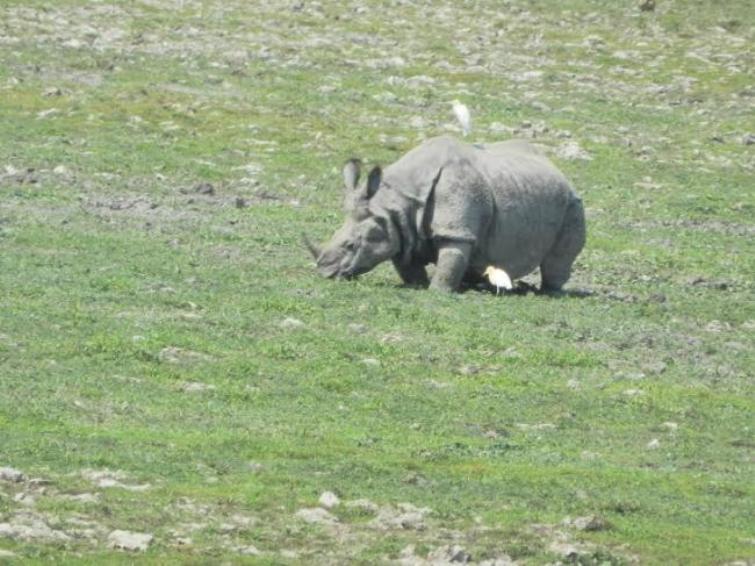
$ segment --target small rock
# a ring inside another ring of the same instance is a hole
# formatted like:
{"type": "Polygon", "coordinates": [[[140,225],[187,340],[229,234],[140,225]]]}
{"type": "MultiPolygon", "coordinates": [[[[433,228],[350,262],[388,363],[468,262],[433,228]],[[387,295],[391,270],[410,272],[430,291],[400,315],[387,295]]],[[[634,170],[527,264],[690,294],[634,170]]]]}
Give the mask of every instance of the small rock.
{"type": "Polygon", "coordinates": [[[7,467],[2,467],[0,470],[0,481],[5,481],[9,482],[18,483],[22,482],[26,480],[25,474],[20,471],[13,468],[7,467]]]}
{"type": "Polygon", "coordinates": [[[667,364],[661,361],[654,361],[646,363],[642,367],[643,371],[649,374],[657,374],[655,375],[662,374],[667,368],[667,364]]]}
{"type": "Polygon", "coordinates": [[[165,363],[178,364],[206,361],[211,361],[214,359],[210,356],[199,352],[173,346],[169,346],[162,349],[158,354],[158,360],[165,363]]]}
{"type": "Polygon", "coordinates": [[[377,517],[370,522],[371,526],[381,529],[390,529],[423,530],[426,528],[425,517],[431,510],[428,508],[419,508],[407,503],[399,503],[396,508],[388,506],[381,508],[378,513],[377,517]]]}
{"type": "Polygon", "coordinates": [[[334,525],[338,522],[337,518],[326,510],[320,507],[315,508],[305,508],[298,510],[295,514],[296,517],[307,523],[314,524],[334,525]]]}
{"type": "Polygon", "coordinates": [[[639,9],[642,11],[646,12],[650,11],[654,11],[656,5],[655,0],[640,0],[639,5],[639,9]]]}
{"type": "Polygon", "coordinates": [[[481,369],[478,365],[473,364],[469,364],[460,367],[458,371],[460,375],[467,376],[471,376],[480,373],[481,369]]]}
{"type": "Polygon", "coordinates": [[[594,515],[588,515],[590,516],[579,517],[572,519],[566,518],[563,523],[565,526],[569,526],[582,531],[600,531],[610,529],[610,524],[604,518],[594,515]]]}
{"type": "Polygon", "coordinates": [[[351,332],[355,334],[364,334],[367,330],[367,329],[366,325],[358,323],[352,323],[348,324],[347,329],[351,332]]]}
{"type": "Polygon", "coordinates": [[[380,361],[374,358],[365,358],[361,360],[362,364],[369,367],[380,367],[381,365],[380,361]]]}
{"type": "Polygon", "coordinates": [[[548,548],[549,551],[562,557],[570,561],[576,563],[580,555],[585,554],[585,550],[575,544],[558,540],[551,543],[548,548]]]}
{"type": "Polygon", "coordinates": [[[374,514],[378,512],[379,508],[377,504],[373,502],[368,499],[356,499],[358,500],[353,500],[346,503],[345,506],[350,509],[355,509],[365,513],[374,514]]]}
{"type": "Polygon", "coordinates": [[[340,500],[336,494],[330,491],[324,491],[321,495],[318,501],[321,506],[330,509],[334,508],[340,504],[340,500]]]}
{"type": "Polygon", "coordinates": [[[743,145],[751,145],[755,144],[755,134],[749,133],[748,133],[743,136],[742,141],[743,145]]]}
{"type": "Polygon", "coordinates": [[[646,446],[647,449],[654,450],[660,448],[660,441],[656,438],[648,442],[646,446]]]}
{"type": "Polygon", "coordinates": [[[62,542],[70,540],[70,536],[62,531],[51,528],[48,524],[36,515],[19,514],[10,521],[5,523],[0,523],[0,537],[7,537],[15,540],[32,541],[62,542]]]}
{"type": "Polygon", "coordinates": [[[11,559],[16,558],[19,556],[18,555],[10,551],[2,549],[0,549],[0,559],[11,559]]]}
{"type": "Polygon", "coordinates": [[[670,432],[675,432],[678,430],[678,426],[679,426],[676,422],[668,421],[661,424],[661,426],[665,429],[670,432]]]}
{"type": "Polygon", "coordinates": [[[262,553],[253,545],[245,545],[247,546],[237,547],[236,551],[237,550],[240,554],[248,556],[258,556],[262,553]]]}
{"type": "Polygon", "coordinates": [[[67,495],[66,499],[80,503],[86,503],[86,504],[99,502],[99,495],[90,493],[80,493],[82,494],[71,495],[67,495]]]}
{"type": "Polygon", "coordinates": [[[569,141],[556,148],[555,153],[559,158],[570,160],[583,160],[587,161],[592,160],[592,156],[575,141],[569,141]]]}
{"type": "Polygon", "coordinates": [[[288,329],[290,330],[303,328],[305,327],[305,323],[295,318],[287,317],[280,324],[281,328],[288,329]]]}
{"type": "Polygon", "coordinates": [[[249,205],[247,201],[247,200],[242,197],[237,197],[236,196],[235,203],[236,208],[242,209],[248,207],[249,205]]]}
{"type": "Polygon", "coordinates": [[[108,536],[108,547],[110,548],[131,551],[146,551],[153,539],[153,535],[146,533],[140,533],[121,530],[114,530],[108,536]]]}
{"type": "Polygon", "coordinates": [[[200,392],[211,391],[215,389],[215,385],[199,382],[189,382],[182,385],[181,390],[184,392],[192,393],[193,392],[200,392]]]}
{"type": "Polygon", "coordinates": [[[63,92],[59,87],[49,87],[43,91],[43,96],[46,97],[55,97],[60,96],[64,93],[63,92]]]}
{"type": "Polygon", "coordinates": [[[196,193],[206,195],[215,195],[215,188],[211,183],[207,182],[201,182],[194,185],[192,190],[196,193]]]}
{"type": "Polygon", "coordinates": [[[51,108],[46,110],[38,112],[36,116],[37,116],[38,119],[44,119],[55,115],[61,112],[58,108],[51,108]]]}
{"type": "Polygon", "coordinates": [[[25,492],[21,492],[16,494],[13,498],[15,502],[25,506],[30,507],[34,506],[36,500],[35,496],[29,493],[25,492]]]}
{"type": "Polygon", "coordinates": [[[67,167],[63,165],[58,165],[53,169],[53,173],[57,175],[68,175],[69,171],[67,167]]]}
{"type": "Polygon", "coordinates": [[[471,562],[471,555],[462,547],[458,545],[449,545],[445,546],[442,546],[430,552],[427,557],[427,560],[432,564],[458,563],[465,564],[471,562]]]}

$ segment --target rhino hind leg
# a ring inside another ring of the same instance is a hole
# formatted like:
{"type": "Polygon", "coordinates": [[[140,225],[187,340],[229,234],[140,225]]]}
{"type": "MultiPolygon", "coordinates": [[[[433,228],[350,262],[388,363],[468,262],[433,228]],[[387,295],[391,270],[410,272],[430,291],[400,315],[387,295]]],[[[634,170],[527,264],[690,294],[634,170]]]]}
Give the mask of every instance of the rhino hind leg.
{"type": "Polygon", "coordinates": [[[564,222],[554,245],[544,259],[540,266],[541,274],[541,286],[544,291],[559,291],[570,277],[573,263],[583,248],[586,240],[586,234],[584,212],[581,200],[575,198],[569,206],[565,216],[564,222]]]}

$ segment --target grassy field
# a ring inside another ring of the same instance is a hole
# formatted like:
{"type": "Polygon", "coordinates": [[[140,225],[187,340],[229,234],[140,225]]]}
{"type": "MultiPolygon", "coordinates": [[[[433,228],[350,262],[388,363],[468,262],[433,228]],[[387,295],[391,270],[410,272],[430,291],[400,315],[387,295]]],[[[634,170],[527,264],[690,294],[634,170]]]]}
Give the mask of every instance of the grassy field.
{"type": "Polygon", "coordinates": [[[755,168],[755,14],[749,1],[658,0],[656,10],[643,13],[634,1],[586,0],[271,2],[175,0],[4,0],[0,5],[0,469],[0,534],[0,562],[131,563],[164,563],[227,564],[442,563],[452,559],[479,563],[752,564],[755,559],[753,435],[755,168]],[[342,223],[340,165],[353,155],[386,165],[428,136],[459,132],[449,109],[454,98],[472,109],[474,142],[532,137],[570,178],[588,208],[588,242],[564,297],[495,294],[477,290],[451,296],[404,288],[390,266],[382,266],[354,283],[319,279],[298,234],[325,239],[342,223]],[[129,542],[119,530],[148,535],[129,542]]]}

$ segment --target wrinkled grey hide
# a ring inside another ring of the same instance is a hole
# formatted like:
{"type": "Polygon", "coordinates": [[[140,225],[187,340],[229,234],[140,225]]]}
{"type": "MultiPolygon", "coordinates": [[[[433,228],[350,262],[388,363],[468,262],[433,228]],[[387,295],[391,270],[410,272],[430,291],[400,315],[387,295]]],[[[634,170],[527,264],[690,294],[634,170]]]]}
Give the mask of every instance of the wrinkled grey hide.
{"type": "Polygon", "coordinates": [[[367,272],[383,261],[391,260],[405,284],[426,285],[428,281],[425,265],[437,263],[430,287],[448,291],[458,290],[462,280],[476,281],[489,264],[503,268],[514,280],[540,268],[543,289],[559,290],[569,278],[572,264],[585,244],[585,223],[582,203],[562,174],[529,143],[517,140],[485,145],[472,145],[444,136],[428,140],[382,171],[376,167],[363,185],[359,184],[360,164],[353,160],[344,167],[346,221],[322,250],[305,241],[316,259],[319,272],[326,277],[350,278],[367,272]]]}

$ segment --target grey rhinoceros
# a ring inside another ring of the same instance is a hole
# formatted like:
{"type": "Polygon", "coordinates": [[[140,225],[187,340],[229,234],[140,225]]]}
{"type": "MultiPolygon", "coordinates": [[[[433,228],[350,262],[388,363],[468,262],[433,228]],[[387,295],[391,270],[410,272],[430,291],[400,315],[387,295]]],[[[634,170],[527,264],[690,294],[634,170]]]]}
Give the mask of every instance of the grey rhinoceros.
{"type": "Polygon", "coordinates": [[[364,185],[359,184],[360,170],[358,161],[352,159],[344,168],[346,221],[323,249],[316,248],[305,236],[305,242],[316,260],[318,271],[328,278],[351,278],[367,272],[383,261],[391,260],[404,283],[448,291],[457,291],[463,281],[477,281],[488,265],[503,268],[513,280],[540,268],[543,290],[559,290],[570,277],[573,262],[584,246],[586,234],[582,202],[563,175],[535,148],[526,142],[517,140],[481,145],[466,144],[446,135],[426,140],[383,171],[378,166],[372,169],[364,185]],[[429,262],[437,264],[431,281],[427,280],[426,266],[429,262]]]}

